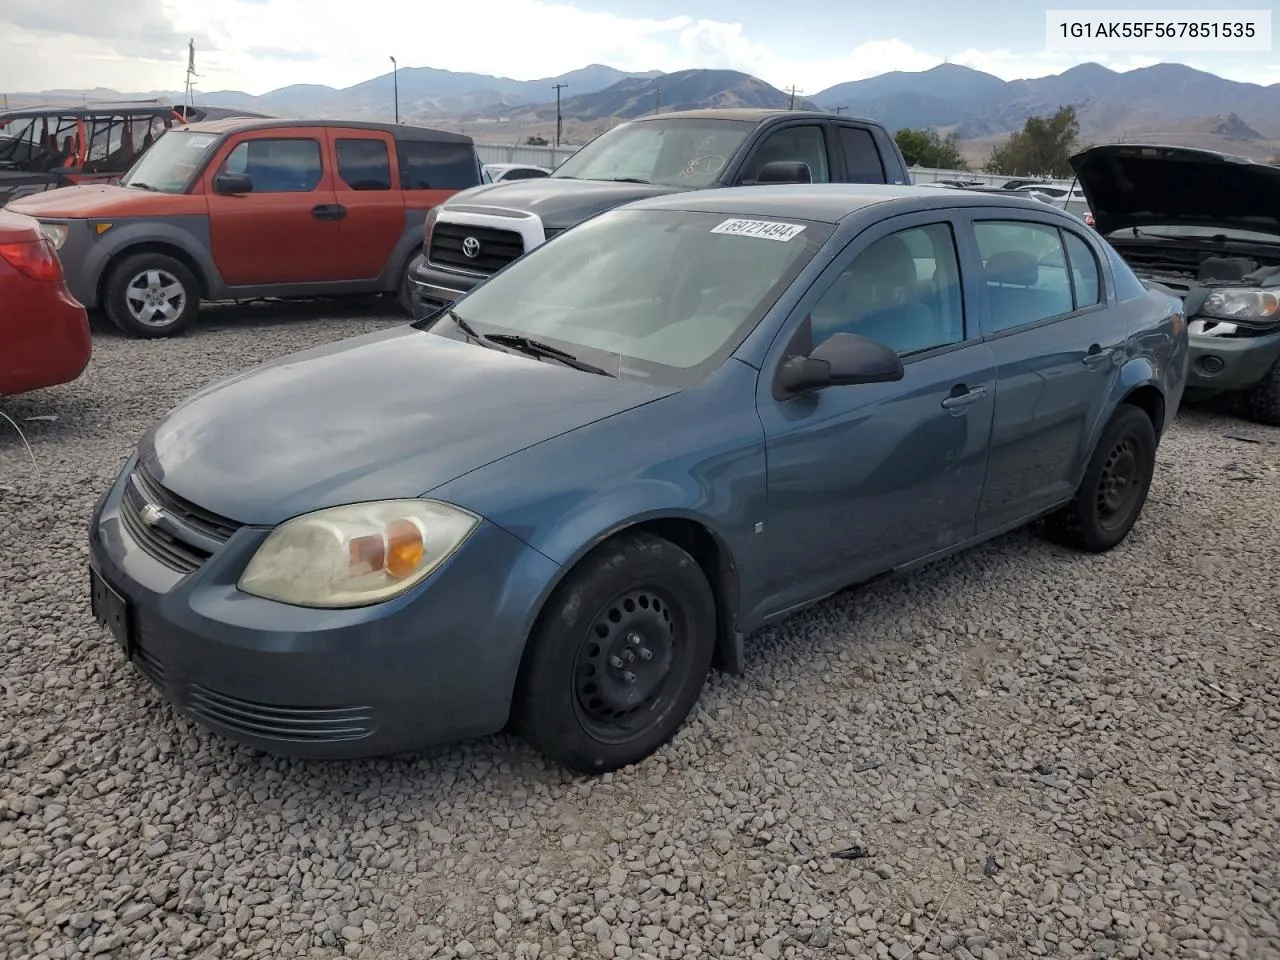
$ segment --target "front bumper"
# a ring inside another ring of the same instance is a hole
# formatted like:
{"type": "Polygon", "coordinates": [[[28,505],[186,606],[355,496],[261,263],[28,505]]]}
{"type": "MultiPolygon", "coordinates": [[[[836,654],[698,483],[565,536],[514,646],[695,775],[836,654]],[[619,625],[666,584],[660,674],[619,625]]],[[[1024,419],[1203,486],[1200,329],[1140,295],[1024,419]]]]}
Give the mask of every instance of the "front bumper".
{"type": "Polygon", "coordinates": [[[410,264],[408,276],[410,296],[414,320],[420,320],[452,302],[483,281],[486,277],[441,270],[428,264],[425,257],[420,254],[410,264]]]}
{"type": "Polygon", "coordinates": [[[1280,359],[1280,331],[1259,336],[1240,337],[1191,335],[1189,339],[1189,368],[1188,387],[1205,390],[1222,391],[1244,390],[1255,386],[1280,359]]]}
{"type": "Polygon", "coordinates": [[[556,574],[556,564],[486,521],[445,565],[407,595],[367,608],[317,611],[246,595],[235,587],[236,579],[269,530],[243,526],[194,573],[183,575],[157,559],[129,534],[119,508],[132,461],[94,510],[90,526],[90,565],[100,578],[126,600],[131,630],[130,660],[170,702],[198,722],[230,739],[277,755],[338,759],[386,755],[493,733],[505,726],[520,660],[539,597],[556,574]]]}

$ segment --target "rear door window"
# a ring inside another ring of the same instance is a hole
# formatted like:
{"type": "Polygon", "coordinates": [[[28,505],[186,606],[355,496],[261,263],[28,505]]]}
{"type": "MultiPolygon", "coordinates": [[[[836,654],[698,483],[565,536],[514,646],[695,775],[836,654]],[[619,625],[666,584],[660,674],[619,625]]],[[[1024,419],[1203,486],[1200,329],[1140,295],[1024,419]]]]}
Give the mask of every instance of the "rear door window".
{"type": "Polygon", "coordinates": [[[336,143],[337,170],[339,178],[352,191],[377,190],[388,190],[392,189],[390,157],[386,142],[380,139],[337,138],[336,143]]]}
{"type": "Polygon", "coordinates": [[[840,125],[839,134],[844,160],[846,181],[852,183],[886,183],[886,178],[881,157],[871,132],[864,128],[846,125],[840,125]]]}
{"type": "Polygon", "coordinates": [[[400,170],[401,188],[407,190],[458,190],[477,185],[481,180],[472,144],[430,141],[404,140],[397,143],[400,170]]]}

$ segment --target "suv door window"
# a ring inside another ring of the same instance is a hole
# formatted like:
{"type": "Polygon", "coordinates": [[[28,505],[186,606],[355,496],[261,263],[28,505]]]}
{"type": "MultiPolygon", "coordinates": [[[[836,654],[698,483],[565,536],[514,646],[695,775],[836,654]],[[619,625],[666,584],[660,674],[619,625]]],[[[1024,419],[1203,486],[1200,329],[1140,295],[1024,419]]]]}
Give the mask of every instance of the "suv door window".
{"type": "Polygon", "coordinates": [[[866,128],[842,125],[838,128],[844,159],[846,181],[852,183],[885,183],[886,179],[882,160],[873,136],[866,128]]]}
{"type": "Polygon", "coordinates": [[[391,189],[391,169],[389,152],[385,141],[378,139],[349,139],[339,138],[335,140],[338,176],[349,189],[356,191],[391,189]]]}
{"type": "Polygon", "coordinates": [[[478,185],[480,176],[473,146],[467,143],[418,140],[397,141],[401,184],[401,188],[407,190],[458,190],[478,185]]]}
{"type": "Polygon", "coordinates": [[[955,240],[949,224],[941,223],[915,227],[882,237],[863,250],[832,283],[810,312],[814,347],[836,333],[845,332],[863,336],[883,344],[904,356],[959,342],[965,339],[963,308],[955,240]]]}
{"type": "Polygon", "coordinates": [[[755,157],[750,162],[743,176],[748,180],[757,180],[765,165],[775,161],[803,162],[808,165],[812,183],[830,183],[825,136],[821,125],[813,124],[785,127],[770,134],[757,146],[755,157]]]}
{"type": "Polygon", "coordinates": [[[250,175],[255,193],[309,192],[315,190],[323,176],[320,143],[314,139],[292,138],[282,139],[256,139],[243,142],[234,148],[224,164],[224,170],[229,173],[243,173],[250,175]]]}
{"type": "Polygon", "coordinates": [[[974,231],[983,266],[993,333],[1073,312],[1074,307],[1071,283],[1067,272],[1065,254],[1058,228],[1047,224],[1019,221],[982,221],[974,223],[974,231]]]}

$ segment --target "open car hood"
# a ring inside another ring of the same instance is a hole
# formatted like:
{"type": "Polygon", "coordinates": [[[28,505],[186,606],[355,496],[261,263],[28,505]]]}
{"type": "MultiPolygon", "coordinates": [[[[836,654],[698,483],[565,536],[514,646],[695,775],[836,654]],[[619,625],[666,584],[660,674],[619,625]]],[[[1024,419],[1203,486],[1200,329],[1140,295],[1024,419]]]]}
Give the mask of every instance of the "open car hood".
{"type": "Polygon", "coordinates": [[[1280,167],[1205,150],[1155,145],[1118,144],[1093,147],[1072,157],[1070,161],[1088,201],[1097,231],[1105,236],[1115,230],[1152,225],[1208,227],[1270,233],[1280,238],[1280,167]]]}

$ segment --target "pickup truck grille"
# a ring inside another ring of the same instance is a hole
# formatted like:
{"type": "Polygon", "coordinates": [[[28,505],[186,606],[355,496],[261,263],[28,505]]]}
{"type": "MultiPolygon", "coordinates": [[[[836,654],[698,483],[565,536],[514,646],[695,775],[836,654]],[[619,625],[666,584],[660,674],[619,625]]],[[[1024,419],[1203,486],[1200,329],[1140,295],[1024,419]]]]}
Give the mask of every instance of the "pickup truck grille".
{"type": "Polygon", "coordinates": [[[437,222],[433,228],[428,260],[437,265],[486,274],[494,273],[524,253],[523,238],[519,233],[507,230],[446,222],[437,222]],[[479,243],[479,253],[475,256],[467,256],[464,252],[464,245],[468,239],[473,239],[479,243]]]}

